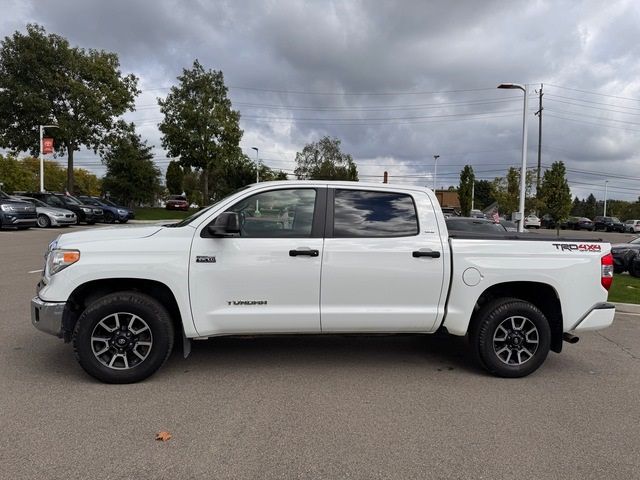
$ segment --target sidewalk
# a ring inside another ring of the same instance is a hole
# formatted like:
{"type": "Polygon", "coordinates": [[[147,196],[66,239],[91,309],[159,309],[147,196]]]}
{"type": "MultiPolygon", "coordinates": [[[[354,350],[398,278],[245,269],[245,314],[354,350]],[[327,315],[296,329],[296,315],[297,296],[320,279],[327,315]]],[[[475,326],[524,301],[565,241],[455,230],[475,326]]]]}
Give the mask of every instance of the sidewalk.
{"type": "Polygon", "coordinates": [[[621,313],[625,313],[640,314],[640,305],[636,304],[620,303],[613,303],[616,307],[616,311],[621,313]]]}

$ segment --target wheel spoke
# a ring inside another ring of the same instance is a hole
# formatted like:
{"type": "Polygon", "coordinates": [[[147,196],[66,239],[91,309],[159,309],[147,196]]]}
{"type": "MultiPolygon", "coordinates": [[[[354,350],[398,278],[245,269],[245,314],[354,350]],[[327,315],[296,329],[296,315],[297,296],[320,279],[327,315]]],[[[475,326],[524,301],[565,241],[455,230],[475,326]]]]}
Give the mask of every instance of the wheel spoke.
{"type": "Polygon", "coordinates": [[[518,364],[522,364],[523,362],[521,357],[521,353],[522,351],[520,350],[515,353],[517,353],[518,363],[518,364]]]}
{"type": "Polygon", "coordinates": [[[115,312],[106,316],[99,321],[94,328],[90,338],[91,348],[94,355],[99,362],[106,367],[116,370],[126,370],[134,368],[145,360],[150,354],[153,344],[153,334],[151,329],[144,319],[130,312],[115,312]],[[132,336],[142,334],[140,341],[131,344],[132,336]],[[115,343],[119,348],[111,347],[115,343]]]}
{"type": "Polygon", "coordinates": [[[141,354],[137,351],[137,344],[132,350],[135,355],[142,361],[146,358],[146,356],[141,354]]]}
{"type": "Polygon", "coordinates": [[[509,350],[508,349],[507,345],[506,347],[505,345],[504,347],[497,351],[496,352],[496,353],[498,356],[505,351],[509,350]]]}
{"type": "Polygon", "coordinates": [[[505,361],[508,365],[511,358],[513,351],[511,350],[510,349],[507,357],[505,361]]]}
{"type": "Polygon", "coordinates": [[[148,341],[138,341],[137,343],[136,341],[136,346],[151,346],[152,344],[152,342],[148,341]]]}

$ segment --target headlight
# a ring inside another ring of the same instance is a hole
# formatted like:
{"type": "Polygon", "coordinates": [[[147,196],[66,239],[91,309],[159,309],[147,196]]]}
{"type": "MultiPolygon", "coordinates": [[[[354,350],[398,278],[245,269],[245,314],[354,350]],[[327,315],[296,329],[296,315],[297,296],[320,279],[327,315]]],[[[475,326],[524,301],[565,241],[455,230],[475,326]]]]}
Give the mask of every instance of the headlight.
{"type": "Polygon", "coordinates": [[[81,210],[86,213],[91,213],[91,208],[89,208],[81,207],[81,210]]]}
{"type": "Polygon", "coordinates": [[[80,252],[77,250],[69,250],[57,249],[49,252],[47,259],[45,275],[53,275],[67,267],[77,262],[80,258],[80,252]]]}
{"type": "Polygon", "coordinates": [[[122,209],[119,209],[117,210],[120,215],[128,214],[126,213],[128,212],[122,209]]]}
{"type": "Polygon", "coordinates": [[[57,217],[63,217],[66,215],[64,214],[58,213],[54,213],[54,216],[57,217]]]}
{"type": "Polygon", "coordinates": [[[12,205],[6,204],[2,204],[0,207],[3,210],[1,211],[10,212],[14,212],[15,210],[12,205]]]}

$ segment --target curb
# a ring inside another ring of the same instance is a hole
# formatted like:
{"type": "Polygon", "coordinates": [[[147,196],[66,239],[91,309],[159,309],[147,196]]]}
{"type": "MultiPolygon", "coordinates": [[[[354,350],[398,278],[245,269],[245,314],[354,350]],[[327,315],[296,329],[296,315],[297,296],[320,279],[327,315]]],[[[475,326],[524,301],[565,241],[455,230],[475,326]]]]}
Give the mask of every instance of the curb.
{"type": "Polygon", "coordinates": [[[129,220],[128,223],[133,224],[162,224],[179,222],[181,220],[179,219],[169,219],[147,220],[138,220],[132,219],[134,220],[129,220]]]}
{"type": "Polygon", "coordinates": [[[613,303],[616,307],[616,312],[623,313],[629,313],[640,314],[640,305],[636,304],[620,303],[613,303]]]}

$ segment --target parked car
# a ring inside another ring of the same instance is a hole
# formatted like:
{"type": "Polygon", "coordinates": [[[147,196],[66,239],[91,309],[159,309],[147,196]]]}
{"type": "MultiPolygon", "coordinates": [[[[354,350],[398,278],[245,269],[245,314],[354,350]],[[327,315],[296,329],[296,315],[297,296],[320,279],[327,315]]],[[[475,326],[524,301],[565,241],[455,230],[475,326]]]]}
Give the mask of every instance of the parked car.
{"type": "Polygon", "coordinates": [[[640,220],[627,220],[625,223],[625,230],[629,233],[640,233],[640,220]]]}
{"type": "Polygon", "coordinates": [[[497,224],[492,221],[485,219],[470,217],[449,217],[444,219],[448,230],[452,232],[471,232],[480,233],[503,234],[507,231],[503,225],[497,224]]]}
{"type": "MultiPolygon", "coordinates": [[[[275,334],[413,333],[424,334],[446,331],[451,335],[466,336],[479,366],[500,377],[523,377],[540,368],[550,351],[561,352],[564,341],[576,343],[575,333],[606,328],[614,322],[615,306],[606,300],[614,275],[609,243],[598,241],[575,241],[541,237],[529,242],[510,234],[492,235],[450,231],[433,192],[428,188],[360,182],[284,181],[256,183],[171,226],[151,225],[128,228],[89,230],[60,235],[47,249],[44,273],[31,304],[31,320],[35,328],[73,343],[75,356],[86,373],[108,383],[132,383],[149,377],[167,361],[175,344],[182,344],[185,357],[190,353],[191,339],[228,335],[275,334]],[[535,268],[527,268],[526,258],[535,258],[535,268]]],[[[487,227],[502,228],[488,221],[487,227]]]]}
{"type": "Polygon", "coordinates": [[[470,217],[475,218],[486,218],[484,213],[480,210],[476,209],[472,209],[470,212],[470,217]]]}
{"type": "Polygon", "coordinates": [[[25,193],[24,196],[38,199],[50,206],[69,210],[76,214],[76,223],[86,223],[90,225],[103,220],[104,216],[102,208],[90,205],[83,204],[80,200],[70,195],[66,195],[61,193],[41,192],[34,192],[30,193],[25,193]]]}
{"type": "Polygon", "coordinates": [[[627,243],[619,244],[613,244],[611,247],[611,251],[614,261],[614,271],[617,273],[622,273],[628,271],[633,276],[640,277],[640,237],[636,237],[636,238],[627,243]]]}
{"type": "Polygon", "coordinates": [[[185,196],[179,195],[170,195],[166,202],[165,208],[168,210],[179,210],[188,211],[189,207],[189,204],[185,196]]]}
{"type": "Polygon", "coordinates": [[[53,207],[37,199],[24,196],[15,196],[20,200],[32,203],[36,207],[37,219],[37,226],[43,228],[54,226],[68,226],[77,223],[77,217],[72,211],[65,209],[53,207]]]}
{"type": "Polygon", "coordinates": [[[97,197],[85,196],[80,196],[77,198],[85,204],[102,208],[104,213],[103,220],[106,223],[115,223],[113,222],[126,223],[129,219],[129,214],[128,210],[107,204],[105,201],[97,197]]]}
{"type": "Polygon", "coordinates": [[[10,227],[14,227],[18,229],[25,229],[36,226],[37,215],[35,205],[10,196],[4,192],[0,190],[0,228],[10,227]]]}
{"type": "Polygon", "coordinates": [[[531,214],[524,218],[524,228],[534,228],[539,229],[541,226],[541,219],[534,214],[531,214]]]}
{"type": "Polygon", "coordinates": [[[608,232],[615,231],[622,233],[625,231],[625,226],[617,217],[601,216],[596,216],[594,220],[594,227],[595,231],[604,230],[608,232]]]}
{"type": "Polygon", "coordinates": [[[454,208],[455,207],[442,207],[442,211],[444,216],[447,217],[458,216],[458,214],[454,208]]]}
{"type": "Polygon", "coordinates": [[[556,227],[556,222],[552,216],[548,214],[545,214],[541,219],[541,228],[551,229],[555,229],[556,227]]]}
{"type": "Polygon", "coordinates": [[[569,217],[566,223],[566,228],[576,230],[583,230],[594,231],[594,223],[589,219],[585,217],[569,217]]]}
{"type": "Polygon", "coordinates": [[[99,200],[103,203],[119,209],[124,210],[127,212],[127,220],[130,220],[135,218],[135,213],[134,209],[124,206],[114,200],[109,199],[105,198],[103,198],[99,200]]]}

